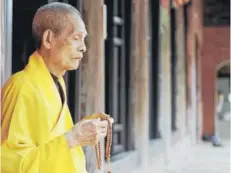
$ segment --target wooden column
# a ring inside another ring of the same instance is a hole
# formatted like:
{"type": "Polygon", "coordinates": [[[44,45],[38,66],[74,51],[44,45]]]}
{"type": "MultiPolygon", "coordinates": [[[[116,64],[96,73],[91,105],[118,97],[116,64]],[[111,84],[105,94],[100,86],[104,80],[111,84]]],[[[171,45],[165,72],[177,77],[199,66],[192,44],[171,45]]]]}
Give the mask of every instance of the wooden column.
{"type": "MultiPolygon", "coordinates": [[[[86,41],[87,51],[84,56],[81,67],[81,89],[80,93],[81,93],[80,99],[81,105],[81,115],[83,116],[97,112],[104,112],[104,69],[104,36],[103,13],[103,8],[104,0],[91,1],[93,0],[83,0],[83,16],[87,31],[89,36],[86,41]]],[[[95,151],[93,147],[85,148],[87,160],[87,170],[91,173],[100,172],[97,168],[96,156],[95,151]]]]}
{"type": "Polygon", "coordinates": [[[0,86],[1,88],[3,84],[4,72],[4,67],[3,65],[5,53],[4,52],[4,36],[3,38],[4,32],[4,20],[3,18],[5,9],[4,11],[4,1],[2,1],[4,0],[0,1],[0,27],[1,25],[0,30],[0,86]]]}
{"type": "Polygon", "coordinates": [[[176,32],[177,42],[177,55],[178,59],[177,66],[177,82],[178,80],[177,86],[178,91],[177,102],[177,110],[178,110],[177,114],[179,122],[180,131],[181,135],[181,139],[183,139],[185,135],[186,121],[186,70],[185,63],[186,58],[185,53],[185,35],[184,20],[183,5],[176,10],[176,16],[177,28],[176,32]]]}
{"type": "Polygon", "coordinates": [[[187,44],[188,50],[187,60],[188,62],[188,77],[189,97],[188,114],[188,124],[191,136],[192,143],[195,144],[197,141],[197,128],[196,130],[197,124],[197,120],[198,116],[197,111],[197,98],[198,100],[197,93],[197,64],[196,57],[197,59],[196,48],[196,39],[198,31],[197,30],[197,25],[198,16],[197,11],[196,13],[198,7],[195,5],[200,1],[196,0],[194,1],[196,2],[193,1],[192,5],[189,9],[188,14],[189,12],[188,19],[189,23],[188,30],[188,46],[187,44]]]}
{"type": "Polygon", "coordinates": [[[11,0],[2,0],[1,3],[0,9],[1,17],[1,34],[2,34],[0,38],[1,40],[1,46],[0,44],[1,53],[0,51],[1,61],[1,84],[0,86],[2,86],[11,75],[12,73],[11,69],[12,65],[11,66],[12,60],[12,29],[13,25],[12,20],[13,11],[12,9],[13,5],[13,1],[11,0]]]}
{"type": "Polygon", "coordinates": [[[135,146],[138,152],[138,163],[142,169],[145,169],[148,163],[148,154],[149,132],[149,77],[148,73],[149,69],[148,70],[149,64],[148,66],[149,58],[149,46],[148,35],[149,37],[148,28],[148,0],[134,0],[132,3],[132,34],[131,39],[132,37],[131,48],[132,53],[131,60],[131,98],[132,108],[131,115],[133,115],[135,120],[135,146]]]}
{"type": "Polygon", "coordinates": [[[162,0],[161,2],[160,19],[160,39],[159,37],[160,43],[160,54],[159,52],[160,60],[160,79],[159,83],[160,85],[159,89],[160,95],[159,101],[160,99],[160,110],[160,118],[161,132],[164,139],[165,145],[165,161],[166,165],[168,163],[170,158],[171,144],[171,136],[172,132],[171,127],[171,71],[170,48],[170,1],[168,0],[162,0]]]}

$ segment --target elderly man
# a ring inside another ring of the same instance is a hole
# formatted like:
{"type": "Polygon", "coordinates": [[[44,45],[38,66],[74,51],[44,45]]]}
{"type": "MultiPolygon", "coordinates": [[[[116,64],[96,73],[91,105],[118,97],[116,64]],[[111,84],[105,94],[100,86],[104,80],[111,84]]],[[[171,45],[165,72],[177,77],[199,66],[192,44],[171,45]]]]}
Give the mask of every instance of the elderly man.
{"type": "Polygon", "coordinates": [[[94,119],[82,120],[73,126],[73,124],[67,104],[65,89],[65,85],[62,77],[67,70],[72,70],[77,69],[86,49],[84,41],[87,34],[84,24],[78,11],[73,7],[67,4],[61,3],[50,3],[39,8],[36,13],[33,20],[32,28],[37,50],[30,56],[28,65],[21,71],[13,75],[6,83],[2,89],[1,102],[2,100],[2,119],[1,164],[1,172],[6,173],[86,173],[85,157],[81,147],[89,145],[95,145],[101,137],[105,137],[107,130],[107,122],[94,119]]]}

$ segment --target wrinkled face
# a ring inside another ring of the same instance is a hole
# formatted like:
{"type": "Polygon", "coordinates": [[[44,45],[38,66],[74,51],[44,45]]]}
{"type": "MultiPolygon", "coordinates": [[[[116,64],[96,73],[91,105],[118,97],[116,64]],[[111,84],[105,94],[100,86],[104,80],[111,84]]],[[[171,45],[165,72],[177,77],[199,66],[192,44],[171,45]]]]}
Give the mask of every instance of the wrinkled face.
{"type": "Polygon", "coordinates": [[[85,41],[86,34],[87,34],[84,23],[80,17],[74,18],[69,16],[70,20],[69,25],[58,35],[53,36],[52,39],[50,46],[49,53],[51,58],[49,59],[50,63],[61,71],[74,70],[78,68],[81,60],[83,58],[83,54],[86,50],[85,41]]]}

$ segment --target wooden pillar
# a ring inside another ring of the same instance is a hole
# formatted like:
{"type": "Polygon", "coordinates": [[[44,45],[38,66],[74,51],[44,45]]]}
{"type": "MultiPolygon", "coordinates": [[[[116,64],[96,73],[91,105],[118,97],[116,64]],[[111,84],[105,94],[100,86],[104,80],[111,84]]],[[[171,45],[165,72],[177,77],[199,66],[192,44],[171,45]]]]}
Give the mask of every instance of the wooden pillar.
{"type": "MultiPolygon", "coordinates": [[[[195,74],[195,63],[194,43],[194,38],[195,31],[193,10],[193,6],[190,6],[188,9],[188,14],[187,18],[188,22],[187,45],[187,78],[188,94],[187,117],[187,131],[189,131],[191,136],[191,141],[195,142],[194,138],[195,138],[194,128],[196,125],[195,119],[196,109],[195,111],[196,106],[194,102],[195,102],[196,99],[195,98],[196,91],[195,90],[195,84],[196,78],[194,72],[195,74]]],[[[194,4],[193,2],[192,5],[194,4]]]]}
{"type": "Polygon", "coordinates": [[[177,66],[177,82],[178,80],[177,87],[178,91],[177,102],[177,110],[178,110],[177,114],[179,122],[180,131],[181,135],[181,139],[183,139],[185,135],[186,121],[186,72],[185,63],[186,58],[185,53],[185,36],[184,19],[183,6],[179,7],[178,7],[176,11],[176,19],[177,27],[176,31],[177,43],[177,55],[178,59],[177,66]]]}
{"type": "Polygon", "coordinates": [[[192,28],[190,34],[190,40],[191,42],[189,46],[190,46],[190,59],[189,74],[190,86],[191,92],[190,90],[191,98],[191,110],[189,110],[191,115],[190,116],[189,121],[191,132],[191,139],[193,144],[195,144],[197,141],[197,121],[199,117],[198,112],[198,94],[197,90],[198,80],[198,74],[197,67],[198,69],[197,58],[198,58],[196,42],[197,42],[198,30],[197,31],[198,19],[198,15],[197,10],[198,6],[195,5],[199,2],[201,2],[197,0],[193,0],[192,6],[190,12],[189,20],[190,20],[189,24],[191,24],[188,26],[192,28]]]}
{"type": "MultiPolygon", "coordinates": [[[[81,89],[80,93],[81,93],[80,97],[81,107],[81,116],[83,116],[97,112],[104,112],[104,74],[104,33],[103,16],[104,0],[91,1],[93,0],[83,0],[83,16],[87,31],[89,36],[86,41],[87,51],[84,55],[84,58],[81,65],[81,89]]],[[[86,147],[85,151],[87,162],[87,169],[90,173],[94,173],[99,172],[97,167],[96,156],[95,151],[93,147],[86,147]]]]}
{"type": "Polygon", "coordinates": [[[0,9],[1,17],[1,34],[2,34],[0,38],[1,40],[1,46],[0,44],[1,53],[0,51],[1,61],[1,84],[0,86],[2,86],[11,75],[12,73],[11,69],[12,65],[11,66],[12,60],[12,29],[13,25],[12,20],[13,11],[12,9],[13,5],[13,1],[11,0],[2,0],[1,3],[0,9]]]}
{"type": "Polygon", "coordinates": [[[160,90],[159,89],[160,95],[159,99],[160,101],[159,103],[160,109],[159,108],[161,131],[164,141],[165,145],[165,161],[166,165],[168,163],[170,158],[171,144],[171,136],[172,132],[171,127],[171,70],[170,49],[170,1],[168,0],[162,0],[161,2],[160,19],[160,35],[159,33],[160,39],[159,37],[160,43],[160,49],[159,53],[160,59],[160,82],[159,80],[160,88],[159,86],[160,90]]]}
{"type": "Polygon", "coordinates": [[[0,30],[0,86],[1,88],[3,84],[4,72],[4,67],[3,65],[5,53],[4,52],[4,36],[3,38],[4,32],[4,20],[3,18],[5,9],[4,11],[4,1],[2,1],[4,0],[0,1],[0,27],[1,25],[0,30]]]}
{"type": "Polygon", "coordinates": [[[197,98],[196,83],[197,79],[196,78],[196,64],[194,59],[193,62],[191,66],[191,82],[192,86],[191,93],[192,100],[191,111],[191,125],[192,142],[194,145],[196,142],[196,135],[197,137],[196,131],[196,127],[197,123],[196,125],[197,108],[197,98]]]}
{"type": "Polygon", "coordinates": [[[142,0],[144,1],[137,0],[132,1],[132,22],[131,26],[132,30],[131,51],[132,51],[131,62],[131,101],[132,105],[131,115],[133,115],[135,120],[135,146],[138,152],[138,163],[142,169],[146,169],[148,162],[148,154],[149,132],[149,78],[148,71],[149,64],[148,66],[149,58],[149,46],[148,35],[149,37],[148,28],[148,0],[142,0]]]}

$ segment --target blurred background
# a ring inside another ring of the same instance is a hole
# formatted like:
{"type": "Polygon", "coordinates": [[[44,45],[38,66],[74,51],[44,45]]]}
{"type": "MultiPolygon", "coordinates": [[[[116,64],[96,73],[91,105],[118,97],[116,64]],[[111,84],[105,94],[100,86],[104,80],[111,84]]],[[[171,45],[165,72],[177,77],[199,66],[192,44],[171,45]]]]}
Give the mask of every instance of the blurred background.
{"type": "MultiPolygon", "coordinates": [[[[85,54],[80,68],[76,71],[69,72],[65,75],[68,97],[68,103],[74,123],[84,116],[96,112],[104,111],[114,117],[115,123],[113,128],[112,167],[113,173],[164,173],[204,173],[208,172],[219,173],[228,173],[230,169],[230,95],[230,0],[224,0],[32,0],[1,0],[0,12],[1,24],[0,30],[1,82],[1,87],[11,75],[23,69],[27,62],[30,55],[35,49],[32,38],[31,29],[33,16],[38,8],[42,5],[53,2],[63,2],[68,3],[76,7],[82,15],[89,35],[86,41],[88,50],[85,54]]],[[[96,166],[94,149],[86,148],[87,166],[90,173],[98,172],[96,166]]]]}

